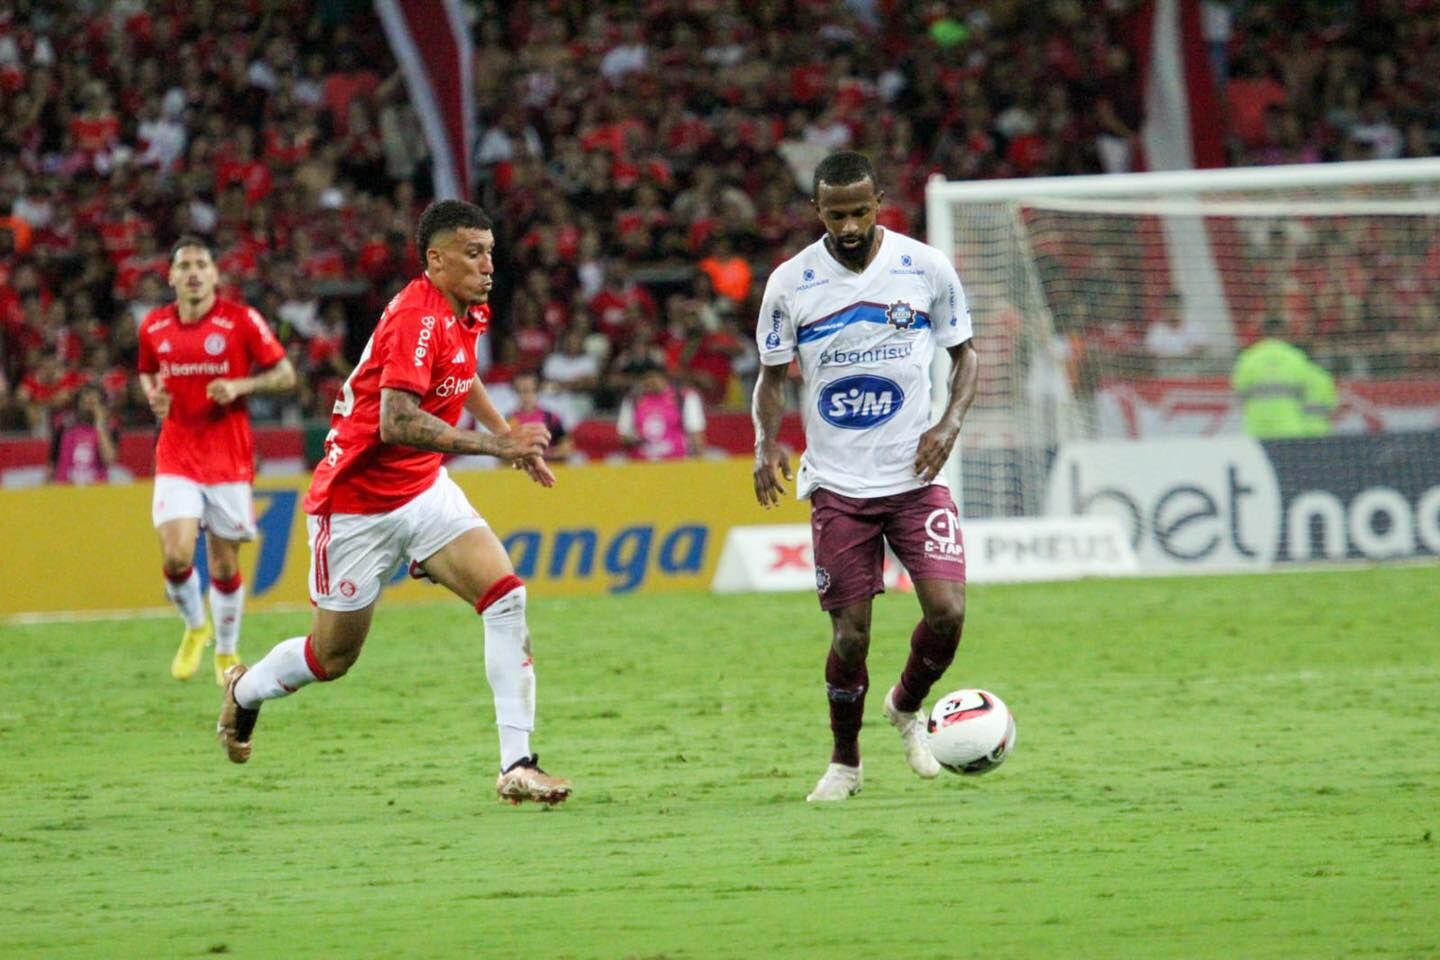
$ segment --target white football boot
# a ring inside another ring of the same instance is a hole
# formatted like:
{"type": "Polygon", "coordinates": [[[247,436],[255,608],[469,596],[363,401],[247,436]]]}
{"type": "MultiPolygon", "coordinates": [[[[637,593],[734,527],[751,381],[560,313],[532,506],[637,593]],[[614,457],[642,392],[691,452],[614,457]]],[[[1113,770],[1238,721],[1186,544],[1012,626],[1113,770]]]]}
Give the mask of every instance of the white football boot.
{"type": "Polygon", "coordinates": [[[840,764],[831,763],[812,791],[806,797],[807,802],[820,802],[843,801],[862,790],[862,767],[852,767],[840,764]]]}
{"type": "Polygon", "coordinates": [[[923,709],[913,712],[901,712],[894,705],[895,688],[893,686],[885,697],[883,709],[885,717],[898,731],[905,748],[906,760],[911,769],[919,776],[926,779],[932,779],[938,776],[942,768],[931,752],[928,741],[927,719],[923,709]]]}

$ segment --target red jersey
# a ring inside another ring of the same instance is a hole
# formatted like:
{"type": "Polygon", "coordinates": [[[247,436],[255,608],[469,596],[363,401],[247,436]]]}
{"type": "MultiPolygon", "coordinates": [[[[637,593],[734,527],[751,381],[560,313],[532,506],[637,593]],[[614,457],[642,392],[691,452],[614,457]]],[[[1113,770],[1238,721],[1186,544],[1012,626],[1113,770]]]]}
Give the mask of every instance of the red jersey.
{"type": "Polygon", "coordinates": [[[286,353],[259,312],[243,303],[217,298],[211,310],[194,322],[182,322],[175,304],[154,309],[146,316],[139,330],[139,372],[156,375],[172,398],[168,415],[163,419],[156,449],[156,474],[178,475],[203,484],[253,481],[254,472],[253,446],[245,399],[221,406],[205,394],[211,380],[241,378],[279,363],[286,353]]]}
{"type": "Polygon", "coordinates": [[[482,306],[457,319],[447,298],[424,274],[403,288],[389,303],[334,406],[324,457],[317,467],[303,507],[308,514],[376,514],[396,510],[433,485],[446,455],[380,440],[381,389],[391,388],[420,396],[420,409],[452,425],[457,424],[476,376],[476,342],[488,325],[488,308],[482,306]]]}

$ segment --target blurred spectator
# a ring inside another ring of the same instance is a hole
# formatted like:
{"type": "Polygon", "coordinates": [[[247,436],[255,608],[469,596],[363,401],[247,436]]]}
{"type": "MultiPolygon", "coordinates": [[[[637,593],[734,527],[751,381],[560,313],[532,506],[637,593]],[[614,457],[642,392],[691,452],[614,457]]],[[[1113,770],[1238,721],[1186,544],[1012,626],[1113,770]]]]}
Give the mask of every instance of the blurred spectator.
{"type": "Polygon", "coordinates": [[[49,472],[51,481],[62,484],[83,485],[108,482],[110,469],[116,463],[119,439],[118,428],[109,415],[101,389],[92,383],[79,388],[68,411],[58,414],[52,431],[49,458],[49,472]]]}
{"type": "Polygon", "coordinates": [[[542,385],[539,376],[533,373],[523,373],[516,376],[513,382],[517,406],[506,418],[512,428],[525,423],[542,423],[550,433],[551,439],[545,455],[551,462],[564,462],[570,460],[575,454],[573,438],[569,435],[561,418],[542,403],[542,385]]]}
{"type": "Polygon", "coordinates": [[[1208,340],[1203,329],[1188,321],[1183,311],[1183,299],[1179,294],[1171,293],[1166,295],[1157,316],[1150,322],[1145,333],[1144,344],[1150,356],[1161,362],[1195,358],[1203,354],[1208,347],[1208,340]]]}
{"type": "Polygon", "coordinates": [[[736,251],[731,234],[720,232],[712,241],[709,254],[697,264],[698,269],[708,276],[714,291],[727,299],[737,308],[745,303],[751,294],[754,281],[753,273],[749,260],[736,251]]]}
{"type": "Polygon", "coordinates": [[[553,397],[552,403],[569,422],[573,423],[589,415],[594,409],[594,395],[600,385],[601,359],[586,349],[587,330],[582,326],[576,325],[566,328],[561,334],[557,350],[545,358],[540,373],[553,397]]]}
{"type": "Polygon", "coordinates": [[[16,399],[22,410],[27,427],[34,436],[45,436],[51,427],[53,416],[71,403],[76,392],[86,380],[79,371],[66,369],[57,353],[38,349],[31,352],[29,371],[21,381],[16,392],[16,399]]]}
{"type": "Polygon", "coordinates": [[[614,259],[606,262],[603,288],[586,304],[592,325],[596,331],[603,334],[617,347],[623,347],[634,337],[636,327],[642,324],[653,324],[657,318],[657,307],[654,297],[647,289],[633,280],[629,267],[623,260],[614,259]]]}
{"type": "Polygon", "coordinates": [[[617,421],[617,432],[624,444],[639,458],[653,461],[683,459],[700,455],[704,448],[706,421],[701,397],[693,391],[673,384],[659,363],[648,363],[640,366],[638,381],[621,403],[617,421]]]}

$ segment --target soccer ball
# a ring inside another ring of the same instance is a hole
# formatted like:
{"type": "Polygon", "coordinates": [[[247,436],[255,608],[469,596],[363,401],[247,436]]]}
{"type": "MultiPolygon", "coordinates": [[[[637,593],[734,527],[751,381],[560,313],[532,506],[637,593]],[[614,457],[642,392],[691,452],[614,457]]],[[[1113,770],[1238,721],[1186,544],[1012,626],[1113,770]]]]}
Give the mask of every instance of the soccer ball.
{"type": "Polygon", "coordinates": [[[928,722],[929,745],[934,758],[945,768],[956,774],[981,774],[987,772],[1002,764],[1013,748],[1016,740],[1016,724],[1006,704],[995,694],[979,689],[961,689],[948,694],[935,703],[928,722]]]}

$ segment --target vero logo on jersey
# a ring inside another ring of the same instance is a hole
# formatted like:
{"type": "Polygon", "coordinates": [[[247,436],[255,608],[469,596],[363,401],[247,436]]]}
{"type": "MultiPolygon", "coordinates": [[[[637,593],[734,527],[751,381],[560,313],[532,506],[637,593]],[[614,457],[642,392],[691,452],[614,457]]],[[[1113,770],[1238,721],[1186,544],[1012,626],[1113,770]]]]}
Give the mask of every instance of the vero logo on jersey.
{"type": "Polygon", "coordinates": [[[897,383],[883,377],[864,375],[843,378],[821,387],[818,398],[819,412],[826,422],[843,429],[868,429],[888,421],[898,413],[904,399],[903,392],[897,383]]]}

